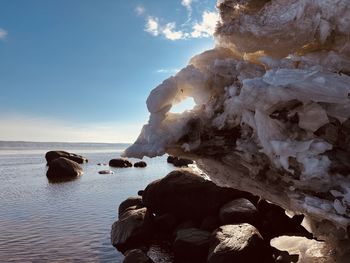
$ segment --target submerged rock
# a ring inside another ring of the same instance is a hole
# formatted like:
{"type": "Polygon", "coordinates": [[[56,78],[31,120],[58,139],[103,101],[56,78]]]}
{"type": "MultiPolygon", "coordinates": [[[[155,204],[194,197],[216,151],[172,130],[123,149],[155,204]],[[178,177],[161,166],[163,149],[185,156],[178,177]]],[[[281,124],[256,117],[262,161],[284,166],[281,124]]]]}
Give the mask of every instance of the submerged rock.
{"type": "Polygon", "coordinates": [[[126,159],[120,158],[116,159],[113,159],[109,161],[109,166],[119,168],[125,168],[132,167],[132,163],[126,159]]]}
{"type": "Polygon", "coordinates": [[[87,163],[88,161],[88,159],[80,155],[75,154],[64,151],[50,151],[46,153],[45,157],[48,164],[52,161],[61,157],[63,157],[70,160],[80,164],[87,163]]]}
{"type": "Polygon", "coordinates": [[[110,170],[102,170],[97,173],[101,174],[114,174],[114,172],[110,170]]]}
{"type": "Polygon", "coordinates": [[[208,259],[207,263],[216,263],[239,262],[268,262],[267,260],[271,258],[268,247],[258,231],[254,226],[247,224],[239,224],[235,225],[227,225],[219,227],[213,234],[211,238],[208,259]]]}
{"type": "Polygon", "coordinates": [[[61,181],[75,179],[83,174],[83,170],[79,164],[75,162],[63,157],[59,157],[59,158],[53,160],[49,163],[49,167],[47,172],[47,176],[49,180],[58,181],[63,180],[61,181]]]}

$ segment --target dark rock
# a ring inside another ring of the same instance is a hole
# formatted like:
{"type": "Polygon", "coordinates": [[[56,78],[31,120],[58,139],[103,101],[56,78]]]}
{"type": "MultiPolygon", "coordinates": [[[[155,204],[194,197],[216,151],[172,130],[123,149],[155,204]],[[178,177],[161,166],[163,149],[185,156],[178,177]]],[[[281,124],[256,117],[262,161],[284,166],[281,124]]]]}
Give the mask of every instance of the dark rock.
{"type": "Polygon", "coordinates": [[[141,196],[141,198],[144,192],[144,190],[139,190],[137,194],[139,195],[137,196],[141,196]]]}
{"type": "Polygon", "coordinates": [[[223,188],[216,186],[213,182],[209,181],[198,175],[184,170],[177,170],[170,173],[162,179],[155,181],[148,185],[144,191],[142,198],[145,205],[152,213],[159,214],[172,213],[178,220],[201,220],[208,215],[214,215],[218,213],[222,205],[233,199],[243,197],[249,198],[253,196],[248,193],[229,188],[223,188]]]}
{"type": "Polygon", "coordinates": [[[153,263],[152,259],[150,259],[144,251],[140,249],[131,249],[133,250],[128,250],[125,254],[125,259],[124,257],[123,263],[153,263]]]}
{"type": "Polygon", "coordinates": [[[80,164],[87,163],[88,161],[88,159],[80,155],[75,154],[64,151],[50,151],[46,153],[45,157],[48,164],[50,164],[50,162],[61,157],[63,157],[70,160],[80,164]]]}
{"type": "Polygon", "coordinates": [[[260,232],[267,241],[275,237],[284,235],[288,235],[303,236],[309,238],[313,238],[312,234],[307,231],[304,227],[300,225],[303,219],[303,215],[297,215],[292,218],[287,216],[284,209],[265,200],[261,199],[258,203],[257,207],[261,218],[261,223],[259,227],[260,232]]]}
{"type": "Polygon", "coordinates": [[[197,228],[197,226],[196,222],[191,220],[186,220],[188,221],[184,221],[179,224],[176,228],[173,233],[173,236],[176,237],[177,232],[184,229],[193,228],[197,228]]]}
{"type": "Polygon", "coordinates": [[[109,161],[109,166],[114,167],[121,168],[125,168],[132,167],[132,163],[126,159],[120,158],[116,159],[113,159],[109,161]]]}
{"type": "Polygon", "coordinates": [[[101,166],[106,166],[108,164],[104,163],[99,163],[96,165],[101,166]]]}
{"type": "Polygon", "coordinates": [[[185,229],[177,231],[177,234],[173,245],[175,260],[177,262],[205,262],[206,257],[207,258],[211,233],[206,231],[201,230],[194,228],[188,228],[190,229],[185,229]]]}
{"type": "Polygon", "coordinates": [[[50,162],[48,171],[47,172],[47,176],[49,180],[54,180],[52,181],[59,180],[68,180],[76,178],[82,175],[83,171],[80,165],[77,163],[66,158],[62,157],[60,157],[50,162]]]}
{"type": "Polygon", "coordinates": [[[123,213],[119,220],[115,222],[112,226],[111,233],[111,241],[113,245],[118,250],[123,253],[130,249],[137,248],[148,244],[152,236],[152,227],[150,222],[148,219],[149,215],[146,208],[141,208],[139,209],[132,209],[127,211],[123,213]]]}
{"type": "Polygon", "coordinates": [[[280,251],[276,249],[274,253],[275,262],[278,263],[297,263],[299,259],[299,255],[295,254],[294,255],[290,255],[287,251],[280,251]]]}
{"type": "Polygon", "coordinates": [[[204,218],[201,224],[200,229],[203,230],[207,231],[212,232],[216,229],[221,225],[220,220],[218,216],[214,216],[212,215],[204,218]]]}
{"type": "Polygon", "coordinates": [[[235,200],[231,201],[223,206],[220,210],[220,219],[222,224],[228,224],[249,223],[254,225],[257,223],[258,219],[258,211],[254,205],[248,200],[243,198],[240,198],[235,200]]]}
{"type": "Polygon", "coordinates": [[[142,161],[138,162],[137,161],[134,165],[134,167],[139,168],[143,168],[147,166],[146,162],[142,161]]]}
{"type": "Polygon", "coordinates": [[[213,234],[211,238],[208,258],[207,262],[210,263],[244,262],[266,262],[267,258],[272,256],[267,254],[269,253],[268,244],[263,239],[258,230],[254,226],[247,224],[239,224],[237,225],[227,225],[219,227],[213,234]]]}
{"type": "Polygon", "coordinates": [[[136,209],[142,208],[144,207],[143,205],[142,198],[140,197],[129,197],[129,198],[125,200],[121,203],[120,204],[118,210],[118,217],[120,218],[125,211],[129,208],[132,207],[136,207],[136,209]]]}
{"type": "Polygon", "coordinates": [[[171,233],[175,228],[177,225],[177,220],[172,214],[166,213],[168,214],[165,214],[157,216],[154,217],[154,224],[157,228],[157,230],[171,234],[171,233]]]}
{"type": "Polygon", "coordinates": [[[172,164],[177,157],[171,156],[169,155],[167,158],[167,163],[171,163],[172,164]]]}
{"type": "Polygon", "coordinates": [[[167,161],[167,162],[172,164],[177,167],[186,167],[190,164],[193,164],[193,161],[188,159],[175,157],[173,156],[168,156],[167,161]]]}
{"type": "Polygon", "coordinates": [[[98,172],[100,174],[114,174],[114,172],[110,170],[103,170],[98,172]]]}

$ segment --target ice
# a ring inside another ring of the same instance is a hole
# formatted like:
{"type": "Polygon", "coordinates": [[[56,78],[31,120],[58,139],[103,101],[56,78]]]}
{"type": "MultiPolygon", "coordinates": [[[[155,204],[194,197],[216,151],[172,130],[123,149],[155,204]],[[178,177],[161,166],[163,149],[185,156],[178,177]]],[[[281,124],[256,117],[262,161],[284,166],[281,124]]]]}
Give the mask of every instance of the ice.
{"type": "Polygon", "coordinates": [[[216,47],[192,58],[189,65],[154,89],[147,99],[147,106],[150,113],[150,119],[133,145],[123,153],[130,157],[156,156],[169,153],[194,159],[200,169],[219,185],[243,189],[258,195],[293,212],[305,214],[315,236],[325,239],[332,244],[342,242],[349,237],[346,231],[350,224],[350,22],[350,6],[348,0],[261,0],[221,0],[216,3],[222,19],[215,32],[216,47]],[[191,110],[178,114],[171,113],[171,107],[190,97],[196,104],[191,110]]]}

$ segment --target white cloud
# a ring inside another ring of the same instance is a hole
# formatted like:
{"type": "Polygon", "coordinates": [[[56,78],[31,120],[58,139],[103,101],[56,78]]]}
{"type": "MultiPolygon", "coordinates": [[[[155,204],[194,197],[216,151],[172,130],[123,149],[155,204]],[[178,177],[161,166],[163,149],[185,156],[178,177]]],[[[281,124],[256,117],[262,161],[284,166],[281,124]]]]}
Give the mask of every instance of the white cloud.
{"type": "Polygon", "coordinates": [[[135,8],[135,10],[136,14],[140,16],[144,14],[145,12],[145,8],[143,6],[139,5],[135,8]]]}
{"type": "Polygon", "coordinates": [[[148,17],[146,22],[145,31],[153,35],[154,36],[158,36],[159,34],[159,25],[158,18],[149,16],[151,17],[148,17]]]}
{"type": "Polygon", "coordinates": [[[173,22],[171,23],[166,24],[164,28],[162,29],[162,33],[165,37],[166,38],[170,40],[176,40],[183,39],[184,37],[184,33],[181,31],[176,31],[176,24],[173,22]]]}
{"type": "Polygon", "coordinates": [[[7,37],[8,33],[7,31],[1,28],[0,29],[0,40],[5,39],[7,37]]]}
{"type": "Polygon", "coordinates": [[[202,15],[202,21],[193,25],[193,30],[190,36],[194,38],[209,37],[213,35],[215,31],[216,25],[219,19],[219,16],[217,12],[213,12],[205,11],[202,15]]]}

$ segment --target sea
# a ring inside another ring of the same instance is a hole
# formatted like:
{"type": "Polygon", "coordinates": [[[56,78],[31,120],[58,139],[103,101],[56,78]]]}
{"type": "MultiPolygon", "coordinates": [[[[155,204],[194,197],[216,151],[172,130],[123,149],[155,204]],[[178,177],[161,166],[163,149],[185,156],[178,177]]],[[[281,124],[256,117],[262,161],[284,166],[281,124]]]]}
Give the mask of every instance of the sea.
{"type": "Polygon", "coordinates": [[[148,166],[144,168],[129,168],[119,169],[96,165],[100,163],[108,164],[110,159],[119,157],[128,144],[76,143],[0,142],[0,262],[122,262],[124,257],[111,245],[110,236],[111,225],[117,220],[117,212],[118,206],[122,201],[131,196],[137,196],[138,190],[144,189],[150,182],[163,177],[175,168],[166,162],[166,156],[155,158],[144,158],[148,166]],[[82,165],[84,172],[82,176],[73,181],[58,183],[50,183],[46,176],[47,167],[44,153],[51,150],[63,150],[83,155],[89,159],[88,163],[82,165]],[[102,175],[97,172],[110,168],[115,173],[102,175]]]}

